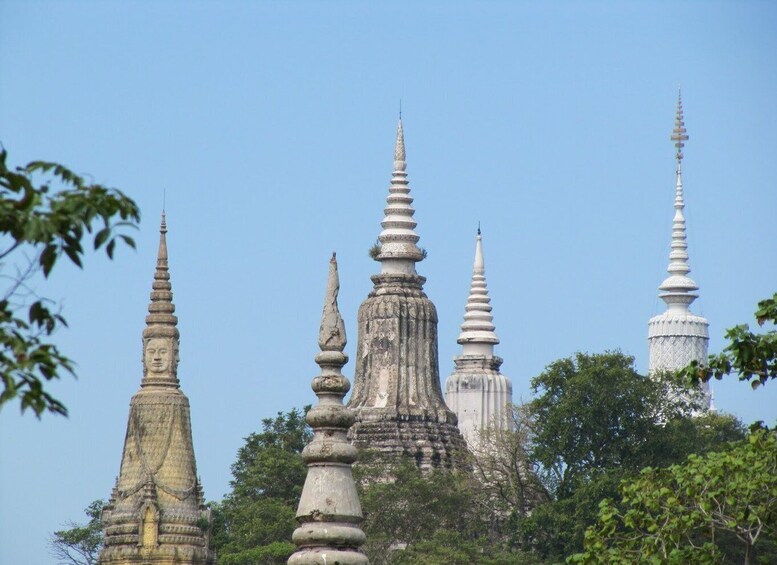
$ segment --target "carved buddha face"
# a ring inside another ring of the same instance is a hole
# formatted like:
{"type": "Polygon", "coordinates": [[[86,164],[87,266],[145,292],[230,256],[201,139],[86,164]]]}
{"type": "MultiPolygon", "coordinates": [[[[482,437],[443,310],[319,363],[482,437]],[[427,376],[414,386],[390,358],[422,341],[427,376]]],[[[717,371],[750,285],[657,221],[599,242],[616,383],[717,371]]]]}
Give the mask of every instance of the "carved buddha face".
{"type": "Polygon", "coordinates": [[[145,350],[145,365],[147,370],[152,373],[164,373],[170,368],[172,356],[172,348],[169,340],[161,338],[152,338],[147,342],[145,350]]]}

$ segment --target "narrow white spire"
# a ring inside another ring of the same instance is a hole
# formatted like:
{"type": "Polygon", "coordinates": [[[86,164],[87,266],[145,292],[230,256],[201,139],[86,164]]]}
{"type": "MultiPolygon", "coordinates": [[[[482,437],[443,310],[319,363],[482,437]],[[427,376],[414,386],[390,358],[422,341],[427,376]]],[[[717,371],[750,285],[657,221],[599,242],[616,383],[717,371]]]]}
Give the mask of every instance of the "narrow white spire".
{"type": "Polygon", "coordinates": [[[694,292],[699,288],[693,280],[687,276],[689,272],[685,219],[683,214],[684,202],[681,162],[683,158],[682,150],[685,141],[689,139],[684,123],[681,97],[678,93],[678,104],[674,130],[670,139],[675,141],[676,153],[676,192],[674,206],[675,212],[673,222],[672,240],[669,265],[667,269],[669,276],[662,283],[659,288],[661,292],[660,296],[670,309],[687,311],[689,306],[698,296],[694,292]]]}
{"type": "Polygon", "coordinates": [[[398,124],[397,135],[394,156],[394,166],[384,218],[381,224],[383,229],[379,237],[380,249],[376,259],[382,263],[381,272],[392,274],[415,274],[415,263],[423,259],[423,253],[416,244],[420,239],[414,230],[417,224],[413,218],[414,210],[412,206],[413,198],[409,195],[410,190],[406,172],[405,149],[401,115],[398,124]]]}
{"type": "Polygon", "coordinates": [[[472,279],[469,297],[465,309],[464,321],[461,327],[461,332],[457,342],[463,345],[462,355],[480,355],[493,356],[493,346],[499,343],[499,339],[495,333],[495,329],[485,275],[485,270],[482,247],[482,237],[480,227],[478,227],[472,279]]]}

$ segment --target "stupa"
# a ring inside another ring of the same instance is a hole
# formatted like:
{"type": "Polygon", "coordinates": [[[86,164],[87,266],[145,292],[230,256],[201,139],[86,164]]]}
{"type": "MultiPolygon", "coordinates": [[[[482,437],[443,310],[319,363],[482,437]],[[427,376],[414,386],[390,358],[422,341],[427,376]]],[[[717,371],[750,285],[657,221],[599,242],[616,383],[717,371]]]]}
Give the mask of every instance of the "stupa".
{"type": "Polygon", "coordinates": [[[489,429],[506,428],[510,425],[509,411],[512,400],[512,382],[499,371],[503,360],[494,354],[494,346],[499,343],[493,322],[492,308],[486,282],[481,230],[478,228],[471,286],[460,335],[457,342],[462,345],[462,354],[454,358],[455,370],[446,380],[445,391],[446,404],[457,414],[459,428],[470,447],[474,447],[482,431],[489,429]]]}
{"type": "MultiPolygon", "coordinates": [[[[649,359],[648,374],[654,374],[664,371],[675,371],[687,366],[691,361],[708,362],[708,321],[703,317],[693,314],[689,307],[698,297],[698,286],[688,275],[690,271],[685,219],[683,211],[685,206],[682,176],[683,147],[689,138],[684,123],[682,100],[679,94],[675,124],[671,138],[676,148],[676,182],[670,258],[667,270],[669,275],[660,286],[660,297],[667,305],[666,312],[649,319],[649,359]]],[[[711,399],[709,385],[705,383],[700,386],[699,404],[702,410],[709,409],[711,399]]]]}
{"type": "Polygon", "coordinates": [[[422,261],[425,254],[417,245],[419,238],[415,231],[416,225],[406,170],[406,157],[401,116],[398,125],[394,157],[394,167],[375,259],[381,263],[381,273],[371,277],[374,284],[373,290],[358,310],[358,336],[353,393],[348,404],[358,415],[348,437],[358,447],[371,449],[393,456],[412,457],[420,468],[457,466],[466,445],[456,425],[456,416],[444,403],[440,383],[438,358],[437,313],[435,307],[423,291],[424,278],[416,273],[416,263],[422,261]]]}
{"type": "Polygon", "coordinates": [[[210,565],[214,563],[213,553],[209,550],[210,512],[205,506],[203,491],[197,475],[191,428],[189,400],[180,389],[177,373],[179,342],[179,335],[168,266],[165,217],[163,212],[157,263],[143,337],[143,376],[139,391],[132,397],[120,470],[108,504],[103,513],[104,543],[99,560],[100,565],[210,565]]]}

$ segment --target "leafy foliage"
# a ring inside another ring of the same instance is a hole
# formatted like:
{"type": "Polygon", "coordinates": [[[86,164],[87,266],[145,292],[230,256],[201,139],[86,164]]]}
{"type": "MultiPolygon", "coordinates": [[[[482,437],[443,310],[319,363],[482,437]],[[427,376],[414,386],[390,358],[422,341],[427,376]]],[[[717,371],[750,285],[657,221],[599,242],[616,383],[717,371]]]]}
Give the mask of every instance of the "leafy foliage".
{"type": "Polygon", "coordinates": [[[503,542],[498,532],[491,529],[490,509],[486,506],[478,484],[470,473],[439,469],[423,472],[410,460],[400,461],[386,460],[375,453],[363,453],[355,472],[365,521],[362,526],[367,536],[367,542],[364,549],[372,565],[474,563],[486,563],[496,565],[515,562],[515,556],[503,542]]]}
{"type": "MultiPolygon", "coordinates": [[[[739,379],[750,381],[753,388],[766,384],[767,380],[777,378],[777,331],[772,330],[759,334],[753,333],[747,324],[741,324],[727,330],[725,335],[728,344],[721,353],[709,356],[707,364],[692,361],[688,366],[680,372],[682,377],[691,382],[707,381],[714,377],[720,380],[724,375],[735,373],[739,375],[739,379]]],[[[777,293],[770,298],[761,300],[755,313],[756,320],[760,326],[777,324],[777,293]]]]}
{"type": "Polygon", "coordinates": [[[90,521],[84,525],[73,522],[68,523],[68,529],[54,532],[49,542],[51,553],[58,561],[59,565],[96,565],[103,540],[101,514],[106,502],[102,500],[95,500],[84,510],[90,521]]]}
{"type": "Polygon", "coordinates": [[[514,544],[543,558],[560,559],[581,550],[586,529],[596,521],[601,499],[616,497],[621,480],[634,476],[645,466],[665,466],[680,462],[692,453],[704,453],[726,441],[743,438],[744,434],[741,424],[733,418],[711,414],[698,418],[687,418],[687,407],[673,399],[664,380],[641,377],[633,368],[633,358],[617,352],[590,355],[579,353],[573,357],[554,362],[531,383],[538,396],[528,405],[535,430],[530,457],[540,465],[540,476],[552,500],[535,508],[529,517],[513,516],[514,544]]]}
{"type": "Polygon", "coordinates": [[[134,240],[123,232],[126,228],[136,228],[140,217],[137,205],[120,191],[90,183],[64,166],[54,163],[37,161],[12,169],[7,166],[7,151],[0,148],[0,240],[4,246],[0,251],[0,266],[8,283],[0,303],[0,378],[4,384],[0,396],[0,407],[18,397],[23,412],[30,407],[39,418],[45,411],[66,415],[67,411],[64,405],[44,389],[45,383],[66,374],[74,375],[74,363],[46,339],[62,326],[67,326],[65,318],[51,309],[52,301],[34,294],[26,284],[39,269],[46,278],[63,255],[80,268],[85,251],[82,244],[89,233],[94,249],[104,248],[109,258],[113,257],[118,240],[134,248],[134,240]],[[50,191],[53,180],[65,187],[57,192],[50,191]]]}
{"type": "Polygon", "coordinates": [[[762,557],[774,563],[777,535],[777,436],[773,430],[757,429],[747,439],[731,443],[726,450],[688,456],[686,463],[663,469],[645,468],[636,479],[625,481],[621,486],[621,502],[617,504],[608,499],[601,502],[598,523],[589,529],[585,537],[585,551],[570,558],[569,562],[590,564],[601,563],[623,564],[636,562],[657,563],[722,563],[727,561],[725,544],[727,537],[740,542],[729,557],[744,557],[744,564],[750,563],[755,556],[756,541],[766,548],[762,557]]]}
{"type": "Polygon", "coordinates": [[[302,450],[313,436],[303,416],[310,407],[306,406],[303,411],[293,409],[286,413],[278,413],[275,418],[267,418],[262,421],[262,432],[250,434],[238,452],[237,460],[232,466],[232,491],[221,504],[212,505],[214,520],[212,539],[221,565],[249,565],[253,563],[284,563],[295,549],[290,542],[292,533],[296,525],[295,516],[306,475],[306,468],[301,456],[302,450]]]}

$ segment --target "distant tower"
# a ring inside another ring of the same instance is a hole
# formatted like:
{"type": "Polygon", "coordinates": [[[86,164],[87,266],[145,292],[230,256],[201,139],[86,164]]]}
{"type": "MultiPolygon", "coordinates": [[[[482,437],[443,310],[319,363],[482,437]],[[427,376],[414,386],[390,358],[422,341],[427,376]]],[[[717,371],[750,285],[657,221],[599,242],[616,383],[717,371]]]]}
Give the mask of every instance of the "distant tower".
{"type": "Polygon", "coordinates": [[[458,343],[462,345],[462,354],[454,358],[455,370],[446,380],[445,398],[448,405],[457,415],[459,429],[471,447],[477,442],[479,431],[491,428],[504,428],[509,426],[509,406],[512,401],[512,385],[510,380],[499,372],[503,360],[494,354],[494,346],[500,342],[495,331],[485,275],[481,231],[478,227],[472,282],[458,343]]]}
{"type": "MultiPolygon", "coordinates": [[[[688,137],[684,124],[681,98],[678,94],[678,104],[674,130],[671,139],[675,142],[676,152],[676,189],[670,261],[667,271],[669,275],[660,286],[660,296],[667,306],[667,311],[649,320],[649,373],[677,370],[686,366],[693,360],[706,363],[708,356],[708,321],[704,318],[690,313],[689,306],[699,295],[695,293],[699,288],[693,280],[687,276],[689,272],[685,222],[683,213],[684,203],[681,164],[683,157],[682,149],[688,137]]],[[[710,404],[709,386],[705,383],[701,388],[701,405],[705,410],[710,404]]]]}
{"type": "Polygon", "coordinates": [[[456,426],[456,417],[443,400],[439,376],[436,308],[424,293],[422,286],[426,279],[416,274],[415,263],[424,259],[424,254],[416,244],[419,238],[414,229],[416,225],[407,177],[402,122],[400,117],[395,148],[393,173],[380,236],[380,248],[376,258],[381,264],[381,273],[371,277],[375,287],[359,309],[357,353],[353,392],[348,406],[357,411],[357,420],[349,433],[352,442],[358,447],[375,449],[387,454],[411,456],[421,468],[455,466],[466,445],[456,426]]]}
{"type": "Polygon", "coordinates": [[[351,467],[357,456],[357,449],[348,443],[346,433],[354,418],[353,412],[343,406],[342,400],[351,385],[340,369],[349,359],[343,352],[346,342],[345,326],[338,307],[339,278],[334,253],[330,263],[329,275],[319,335],[320,352],[315,358],[321,369],[321,374],[313,379],[312,387],[320,403],[308,411],[306,419],[314,431],[314,438],[301,453],[308,469],[297,513],[297,519],[300,524],[293,534],[293,541],[300,548],[288,559],[288,565],[322,565],[328,563],[344,565],[368,565],[367,556],[359,550],[366,538],[359,525],[363,518],[351,467]]]}
{"type": "Polygon", "coordinates": [[[140,390],[132,397],[120,471],[108,505],[103,513],[104,545],[98,562],[103,565],[153,564],[158,565],[211,565],[215,557],[208,548],[211,512],[204,506],[204,495],[197,476],[191,429],[189,402],[180,389],[177,375],[179,336],[168,267],[165,218],[163,213],[157,264],[143,338],[143,377],[140,390]]]}

